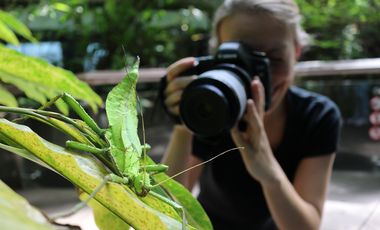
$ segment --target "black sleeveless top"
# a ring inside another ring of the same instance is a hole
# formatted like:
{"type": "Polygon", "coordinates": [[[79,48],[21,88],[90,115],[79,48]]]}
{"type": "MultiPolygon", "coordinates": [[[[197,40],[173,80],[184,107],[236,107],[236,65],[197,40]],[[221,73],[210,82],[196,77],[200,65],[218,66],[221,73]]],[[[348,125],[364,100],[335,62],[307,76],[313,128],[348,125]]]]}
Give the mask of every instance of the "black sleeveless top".
{"type": "MultiPolygon", "coordinates": [[[[201,190],[198,199],[208,214],[216,230],[223,229],[276,229],[271,218],[260,184],[247,173],[240,154],[237,150],[226,154],[205,165],[200,181],[201,190]]],[[[279,146],[274,150],[274,154],[290,181],[293,181],[297,167],[302,159],[315,156],[319,156],[334,153],[337,149],[341,120],[340,113],[336,105],[327,97],[293,86],[288,91],[286,96],[287,104],[287,119],[283,139],[279,146]]],[[[202,160],[206,160],[224,151],[235,147],[230,135],[226,134],[217,141],[207,142],[196,137],[193,140],[193,154],[202,160]]]]}

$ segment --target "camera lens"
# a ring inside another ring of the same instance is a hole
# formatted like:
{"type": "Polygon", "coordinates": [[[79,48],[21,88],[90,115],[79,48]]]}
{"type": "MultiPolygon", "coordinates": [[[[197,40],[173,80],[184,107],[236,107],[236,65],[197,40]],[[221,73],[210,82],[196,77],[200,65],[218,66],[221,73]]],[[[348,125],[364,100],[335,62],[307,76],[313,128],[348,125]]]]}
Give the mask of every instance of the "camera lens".
{"type": "Polygon", "coordinates": [[[207,120],[211,118],[215,115],[215,108],[208,102],[200,102],[196,105],[196,109],[198,116],[199,114],[200,119],[207,120]]]}
{"type": "Polygon", "coordinates": [[[243,114],[247,98],[244,86],[235,73],[225,70],[211,70],[201,74],[199,78],[195,80],[184,90],[181,101],[180,108],[180,113],[183,123],[198,136],[209,137],[217,136],[224,131],[228,131],[237,121],[243,114]]]}
{"type": "Polygon", "coordinates": [[[230,118],[228,113],[230,109],[228,103],[225,98],[221,90],[216,87],[212,85],[198,85],[190,88],[181,102],[180,108],[181,112],[181,117],[183,121],[187,126],[191,130],[195,133],[200,134],[204,136],[212,136],[216,133],[221,132],[224,126],[230,118]]]}

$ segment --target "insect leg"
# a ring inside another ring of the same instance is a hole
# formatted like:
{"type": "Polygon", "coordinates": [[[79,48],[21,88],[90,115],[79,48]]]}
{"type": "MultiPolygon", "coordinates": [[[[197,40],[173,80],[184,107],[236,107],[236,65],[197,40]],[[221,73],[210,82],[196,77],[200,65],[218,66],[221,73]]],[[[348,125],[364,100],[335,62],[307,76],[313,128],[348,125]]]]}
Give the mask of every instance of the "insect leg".
{"type": "Polygon", "coordinates": [[[166,172],[168,168],[168,166],[163,164],[156,164],[152,165],[149,165],[141,166],[142,170],[146,170],[144,171],[151,173],[149,174],[154,175],[162,172],[166,172]]]}
{"type": "Polygon", "coordinates": [[[70,216],[74,214],[86,206],[89,201],[102,189],[111,178],[111,175],[106,175],[103,180],[85,200],[77,204],[72,208],[71,209],[55,215],[48,218],[52,221],[54,221],[59,218],[62,218],[70,216]]]}
{"type": "Polygon", "coordinates": [[[102,149],[82,143],[74,141],[66,141],[66,148],[76,150],[87,152],[94,155],[95,157],[108,167],[111,171],[115,172],[117,171],[114,164],[113,163],[108,154],[109,148],[102,148],[102,149]]]}
{"type": "Polygon", "coordinates": [[[141,146],[142,148],[142,152],[145,153],[149,152],[151,150],[151,146],[148,144],[146,143],[141,146]]]}
{"type": "Polygon", "coordinates": [[[182,230],[188,230],[187,224],[188,225],[186,217],[184,208],[182,206],[175,202],[159,194],[152,191],[151,191],[148,193],[155,197],[168,204],[174,208],[175,210],[180,212],[182,216],[182,230]]]}
{"type": "Polygon", "coordinates": [[[66,141],[66,146],[67,148],[79,150],[87,152],[92,153],[97,156],[100,155],[105,154],[108,150],[109,152],[109,148],[106,148],[100,149],[90,145],[75,141],[66,141]]]}
{"type": "Polygon", "coordinates": [[[79,103],[79,102],[75,100],[72,96],[66,93],[64,93],[62,97],[62,98],[82,119],[92,130],[100,136],[103,136],[104,132],[104,130],[100,128],[97,124],[91,117],[83,108],[79,103]]]}

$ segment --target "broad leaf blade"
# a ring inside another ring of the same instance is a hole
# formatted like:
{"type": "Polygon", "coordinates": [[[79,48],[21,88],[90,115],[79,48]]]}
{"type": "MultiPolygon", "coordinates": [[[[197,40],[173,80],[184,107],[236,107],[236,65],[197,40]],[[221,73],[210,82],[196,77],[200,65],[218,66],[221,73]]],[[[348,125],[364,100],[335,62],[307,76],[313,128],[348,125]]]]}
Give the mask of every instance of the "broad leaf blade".
{"type": "MultiPolygon", "coordinates": [[[[174,199],[183,206],[186,211],[189,224],[199,229],[208,230],[212,230],[213,228],[210,220],[203,208],[200,204],[185,187],[176,181],[172,179],[168,180],[169,176],[165,174],[161,173],[153,176],[156,182],[159,183],[163,181],[167,181],[161,185],[163,187],[170,192],[174,199]]],[[[148,164],[154,164],[154,161],[148,157],[148,164]]]]}
{"type": "Polygon", "coordinates": [[[14,45],[19,45],[19,42],[15,34],[8,28],[4,22],[0,20],[0,39],[1,39],[5,41],[14,45]]]}
{"type": "MultiPolygon", "coordinates": [[[[124,221],[119,217],[106,208],[98,202],[96,200],[92,199],[88,204],[92,209],[96,225],[100,230],[117,229],[123,229],[127,230],[131,227],[124,221]]],[[[89,197],[89,195],[85,193],[80,194],[80,199],[83,201],[89,197]]]]}
{"type": "Polygon", "coordinates": [[[60,130],[64,133],[68,135],[78,142],[92,146],[92,143],[87,139],[85,135],[78,130],[78,129],[73,127],[73,126],[61,121],[54,118],[47,118],[50,123],[56,128],[60,130]]]}
{"type": "Polygon", "coordinates": [[[16,193],[7,186],[0,180],[0,225],[2,229],[17,229],[40,230],[51,230],[55,229],[38,210],[33,207],[21,196],[16,193]]]}
{"type": "MultiPolygon", "coordinates": [[[[43,162],[38,158],[36,157],[31,153],[24,149],[21,149],[7,145],[0,143],[0,148],[1,148],[8,151],[16,154],[19,156],[34,162],[53,171],[54,171],[52,168],[43,162]]],[[[1,136],[0,139],[1,141],[1,136]]]]}
{"type": "Polygon", "coordinates": [[[16,98],[5,88],[1,85],[0,86],[0,104],[7,105],[5,106],[17,107],[18,104],[16,98]]]}
{"type": "MultiPolygon", "coordinates": [[[[48,142],[40,137],[27,127],[10,122],[4,119],[0,119],[0,134],[4,135],[26,149],[47,164],[57,172],[65,177],[82,190],[89,194],[99,185],[106,174],[108,173],[102,165],[92,157],[67,150],[61,147],[48,142]]],[[[104,206],[136,229],[181,229],[182,227],[178,215],[170,217],[150,207],[140,200],[128,187],[114,183],[107,183],[107,185],[96,194],[95,199],[104,206]]]]}
{"type": "Polygon", "coordinates": [[[42,104],[46,99],[64,92],[71,94],[75,98],[83,100],[87,102],[96,113],[97,107],[102,104],[102,100],[86,83],[79,80],[72,72],[56,67],[41,59],[27,56],[15,51],[0,45],[0,80],[6,83],[12,84],[25,92],[29,96],[42,104]]]}
{"type": "Polygon", "coordinates": [[[6,73],[1,73],[0,71],[0,79],[1,79],[6,83],[11,84],[15,86],[20,90],[24,92],[27,97],[36,101],[40,103],[41,104],[45,104],[47,101],[47,97],[45,96],[45,92],[40,90],[40,86],[37,85],[39,84],[29,84],[23,80],[23,79],[11,76],[7,76],[6,73]]]}
{"type": "MultiPolygon", "coordinates": [[[[41,87],[37,88],[38,92],[43,92],[46,97],[49,98],[53,98],[57,96],[57,90],[55,89],[48,88],[44,87],[41,87]]],[[[55,105],[62,113],[67,115],[69,112],[69,107],[61,98],[54,103],[55,105]]]]}
{"type": "Polygon", "coordinates": [[[2,21],[4,23],[11,29],[18,34],[22,36],[32,42],[36,42],[37,41],[32,35],[31,31],[25,25],[12,15],[4,11],[0,10],[0,21],[2,21]]]}

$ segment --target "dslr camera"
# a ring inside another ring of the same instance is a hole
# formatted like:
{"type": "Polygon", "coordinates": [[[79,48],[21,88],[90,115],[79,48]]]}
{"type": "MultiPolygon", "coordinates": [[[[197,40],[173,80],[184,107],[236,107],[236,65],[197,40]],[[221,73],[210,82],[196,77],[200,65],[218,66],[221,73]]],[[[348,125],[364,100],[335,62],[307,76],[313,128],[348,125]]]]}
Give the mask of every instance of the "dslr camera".
{"type": "Polygon", "coordinates": [[[244,113],[247,101],[251,96],[250,84],[254,76],[258,76],[264,86],[265,92],[265,109],[269,109],[271,98],[271,79],[269,59],[261,52],[255,52],[248,46],[240,42],[225,42],[220,45],[215,55],[196,58],[196,64],[191,68],[180,75],[185,77],[197,74],[198,78],[191,82],[184,90],[180,104],[180,120],[196,135],[202,138],[211,138],[216,137],[230,130],[240,120],[244,113]]]}

